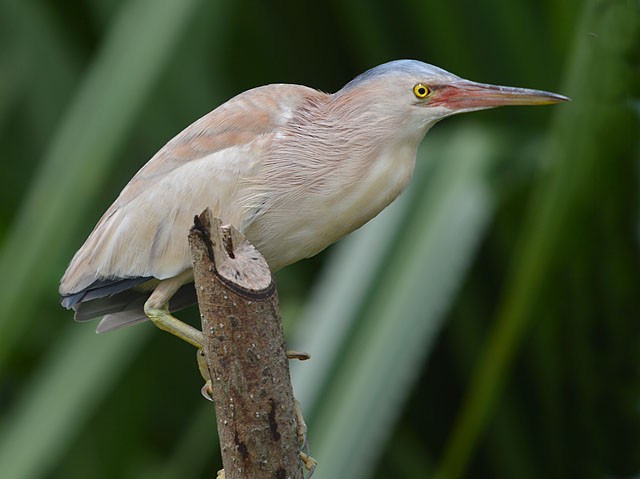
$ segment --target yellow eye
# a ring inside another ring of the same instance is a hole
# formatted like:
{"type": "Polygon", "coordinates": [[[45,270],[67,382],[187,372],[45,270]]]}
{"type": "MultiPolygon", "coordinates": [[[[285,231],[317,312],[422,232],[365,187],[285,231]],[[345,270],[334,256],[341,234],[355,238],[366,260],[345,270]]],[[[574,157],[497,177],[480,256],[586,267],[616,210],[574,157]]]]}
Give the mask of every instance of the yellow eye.
{"type": "Polygon", "coordinates": [[[421,83],[417,83],[413,88],[413,91],[416,97],[421,99],[427,97],[431,92],[431,90],[425,85],[421,83]]]}

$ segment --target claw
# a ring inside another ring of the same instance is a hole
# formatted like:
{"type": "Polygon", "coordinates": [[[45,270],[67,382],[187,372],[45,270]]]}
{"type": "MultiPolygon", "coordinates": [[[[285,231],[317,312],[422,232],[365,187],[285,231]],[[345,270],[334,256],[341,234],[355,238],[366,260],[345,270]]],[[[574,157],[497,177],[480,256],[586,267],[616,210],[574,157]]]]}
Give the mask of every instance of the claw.
{"type": "Polygon", "coordinates": [[[201,395],[206,399],[209,401],[213,402],[214,401],[213,396],[212,385],[211,380],[207,380],[205,384],[202,386],[201,391],[201,395]]]}
{"type": "Polygon", "coordinates": [[[300,450],[299,455],[299,456],[305,467],[309,472],[310,473],[307,479],[310,479],[313,474],[315,469],[318,464],[317,460],[305,453],[301,451],[300,450]]]}
{"type": "Polygon", "coordinates": [[[197,352],[197,361],[199,370],[201,375],[205,381],[205,383],[201,389],[201,393],[204,398],[210,401],[213,401],[212,381],[211,381],[206,360],[203,349],[199,349],[197,352]]]}

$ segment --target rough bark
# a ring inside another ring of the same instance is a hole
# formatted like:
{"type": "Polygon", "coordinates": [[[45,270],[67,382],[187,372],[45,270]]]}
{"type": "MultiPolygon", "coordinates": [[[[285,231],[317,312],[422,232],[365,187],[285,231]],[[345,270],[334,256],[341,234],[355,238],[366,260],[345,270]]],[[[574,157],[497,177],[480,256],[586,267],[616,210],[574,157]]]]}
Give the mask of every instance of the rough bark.
{"type": "Polygon", "coordinates": [[[196,288],[205,339],[204,352],[212,382],[212,393],[215,404],[218,431],[226,479],[303,479],[297,435],[294,400],[274,279],[263,257],[234,227],[223,227],[208,209],[197,218],[189,236],[196,288]]]}

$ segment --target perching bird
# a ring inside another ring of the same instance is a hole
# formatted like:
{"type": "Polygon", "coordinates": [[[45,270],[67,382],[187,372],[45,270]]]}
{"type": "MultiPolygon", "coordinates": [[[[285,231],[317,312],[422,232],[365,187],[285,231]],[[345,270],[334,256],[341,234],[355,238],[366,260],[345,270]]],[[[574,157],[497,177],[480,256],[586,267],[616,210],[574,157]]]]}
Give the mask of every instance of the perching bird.
{"type": "Polygon", "coordinates": [[[161,148],[124,188],[72,260],[60,283],[61,305],[75,310],[75,318],[81,321],[104,316],[97,329],[102,332],[148,319],[200,348],[202,339],[198,331],[172,317],[169,313],[195,303],[188,235],[194,216],[208,207],[225,223],[234,225],[259,249],[273,271],[316,254],[373,218],[402,192],[412,176],[418,146],[429,129],[441,119],[459,113],[508,105],[539,105],[567,101],[567,97],[543,91],[488,85],[468,81],[434,66],[412,60],[399,60],[380,65],[358,76],[335,94],[327,94],[304,86],[279,84],[264,86],[241,93],[192,124],[161,148]]]}

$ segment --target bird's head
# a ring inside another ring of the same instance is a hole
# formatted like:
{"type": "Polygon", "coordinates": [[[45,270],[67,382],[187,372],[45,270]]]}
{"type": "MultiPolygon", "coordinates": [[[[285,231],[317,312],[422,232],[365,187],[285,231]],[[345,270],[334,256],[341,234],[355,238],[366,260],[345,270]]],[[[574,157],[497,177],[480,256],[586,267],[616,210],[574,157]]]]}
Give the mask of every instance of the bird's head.
{"type": "Polygon", "coordinates": [[[350,97],[356,101],[368,104],[368,108],[374,109],[378,115],[386,120],[395,120],[408,129],[424,133],[434,124],[441,119],[454,114],[509,105],[540,105],[557,103],[570,100],[564,96],[544,91],[484,84],[466,80],[437,67],[415,60],[398,60],[383,64],[369,70],[355,78],[335,94],[339,97],[350,97]]]}

